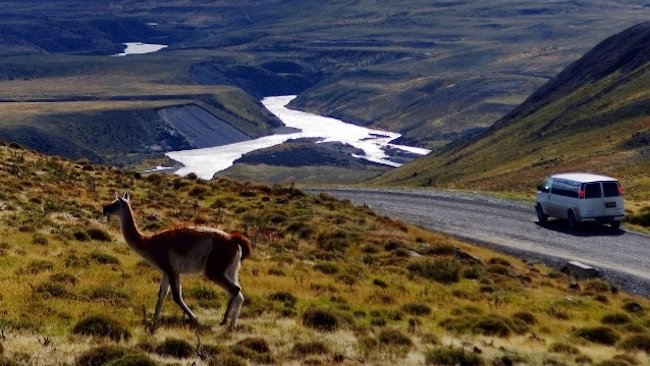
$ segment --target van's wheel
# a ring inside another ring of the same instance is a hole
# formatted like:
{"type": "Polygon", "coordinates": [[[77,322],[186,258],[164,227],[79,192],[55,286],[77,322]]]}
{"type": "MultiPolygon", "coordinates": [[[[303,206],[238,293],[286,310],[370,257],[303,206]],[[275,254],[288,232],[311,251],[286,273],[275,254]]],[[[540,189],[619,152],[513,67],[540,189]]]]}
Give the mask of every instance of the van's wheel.
{"type": "Polygon", "coordinates": [[[538,221],[540,224],[544,224],[547,223],[548,219],[548,217],[544,212],[542,207],[541,204],[538,203],[536,207],[537,217],[538,217],[538,221]]]}
{"type": "Polygon", "coordinates": [[[621,222],[619,221],[614,221],[610,223],[611,228],[617,230],[620,228],[621,224],[621,222]]]}
{"type": "Polygon", "coordinates": [[[575,230],[577,227],[577,221],[574,213],[571,209],[568,213],[568,225],[570,230],[575,230]]]}

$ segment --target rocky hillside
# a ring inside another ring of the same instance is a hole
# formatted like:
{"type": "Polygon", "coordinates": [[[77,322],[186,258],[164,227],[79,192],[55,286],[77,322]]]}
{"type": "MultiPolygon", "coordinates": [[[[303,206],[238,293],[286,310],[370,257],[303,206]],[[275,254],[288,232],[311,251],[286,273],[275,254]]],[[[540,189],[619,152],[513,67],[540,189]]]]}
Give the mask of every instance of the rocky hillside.
{"type": "Polygon", "coordinates": [[[567,171],[592,171],[620,177],[631,200],[646,201],[650,190],[650,183],[647,172],[650,168],[650,147],[647,142],[650,128],[650,93],[646,87],[650,81],[649,63],[650,45],[650,23],[642,23],[605,40],[568,67],[507,116],[499,121],[482,137],[449,147],[444,151],[433,154],[388,173],[375,182],[379,184],[438,186],[470,189],[505,190],[531,193],[543,177],[552,173],[567,171]]]}

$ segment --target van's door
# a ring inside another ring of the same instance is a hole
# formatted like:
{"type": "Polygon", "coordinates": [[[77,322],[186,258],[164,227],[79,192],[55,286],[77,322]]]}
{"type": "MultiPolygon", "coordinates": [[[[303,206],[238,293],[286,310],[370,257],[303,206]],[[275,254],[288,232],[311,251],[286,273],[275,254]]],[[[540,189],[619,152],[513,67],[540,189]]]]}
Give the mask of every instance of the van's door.
{"type": "Polygon", "coordinates": [[[595,218],[596,217],[603,216],[604,210],[604,202],[601,187],[601,183],[597,182],[593,183],[589,183],[583,184],[581,188],[583,197],[580,201],[580,212],[579,214],[581,219],[595,218]]]}
{"type": "Polygon", "coordinates": [[[625,214],[624,207],[624,202],[620,186],[618,182],[602,182],[603,190],[603,211],[602,216],[622,216],[625,214]]]}

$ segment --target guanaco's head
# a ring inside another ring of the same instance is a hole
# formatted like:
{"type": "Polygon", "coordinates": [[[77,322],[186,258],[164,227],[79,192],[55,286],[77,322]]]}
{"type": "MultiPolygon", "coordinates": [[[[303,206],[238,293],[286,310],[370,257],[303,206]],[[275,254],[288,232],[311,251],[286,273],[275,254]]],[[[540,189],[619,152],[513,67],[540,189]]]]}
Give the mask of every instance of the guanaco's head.
{"type": "Polygon", "coordinates": [[[115,195],[116,199],[108,205],[104,206],[103,211],[103,215],[107,216],[115,215],[120,216],[124,212],[129,209],[130,194],[126,191],[122,197],[116,191],[115,195]]]}

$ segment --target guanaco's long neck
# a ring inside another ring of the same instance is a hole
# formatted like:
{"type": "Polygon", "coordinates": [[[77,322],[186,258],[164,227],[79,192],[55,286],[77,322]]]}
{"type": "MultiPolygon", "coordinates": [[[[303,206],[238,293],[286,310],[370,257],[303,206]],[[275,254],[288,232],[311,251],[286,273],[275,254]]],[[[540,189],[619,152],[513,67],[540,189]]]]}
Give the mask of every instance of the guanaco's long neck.
{"type": "Polygon", "coordinates": [[[122,211],[120,218],[120,225],[121,231],[128,245],[136,251],[141,254],[142,254],[144,242],[145,242],[144,237],[137,228],[130,205],[129,205],[127,210],[122,211]]]}

